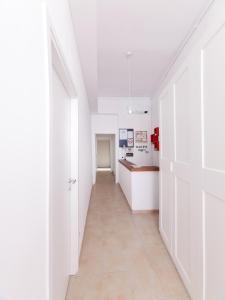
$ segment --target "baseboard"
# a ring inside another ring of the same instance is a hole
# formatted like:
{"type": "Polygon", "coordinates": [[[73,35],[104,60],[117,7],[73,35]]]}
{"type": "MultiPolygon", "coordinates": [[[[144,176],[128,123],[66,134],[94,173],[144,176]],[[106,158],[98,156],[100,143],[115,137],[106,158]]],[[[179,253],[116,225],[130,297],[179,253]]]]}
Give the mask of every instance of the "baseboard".
{"type": "Polygon", "coordinates": [[[132,210],[132,214],[158,214],[159,213],[159,209],[154,209],[150,210],[132,210]]]}

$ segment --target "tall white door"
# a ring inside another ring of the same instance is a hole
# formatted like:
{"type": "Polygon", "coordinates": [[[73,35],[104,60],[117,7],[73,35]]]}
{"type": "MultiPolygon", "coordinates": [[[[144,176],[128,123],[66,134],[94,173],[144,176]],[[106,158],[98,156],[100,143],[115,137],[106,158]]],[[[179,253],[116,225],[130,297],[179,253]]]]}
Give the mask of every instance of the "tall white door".
{"type": "Polygon", "coordinates": [[[160,165],[161,169],[161,193],[160,230],[177,268],[193,300],[214,300],[225,299],[225,236],[224,232],[225,224],[225,87],[225,18],[224,1],[217,0],[211,8],[202,26],[203,31],[198,41],[194,43],[186,56],[173,73],[160,97],[161,141],[160,165]]]}
{"type": "Polygon", "coordinates": [[[70,270],[70,254],[71,249],[70,240],[71,240],[70,233],[70,196],[71,184],[68,183],[71,172],[71,124],[71,101],[69,96],[66,91],[62,82],[54,69],[53,68],[52,85],[52,105],[51,114],[52,118],[51,125],[51,148],[50,150],[51,164],[50,168],[51,172],[51,187],[50,191],[51,195],[51,256],[51,289],[52,293],[51,298],[53,300],[64,300],[65,298],[68,282],[70,270]]]}
{"type": "Polygon", "coordinates": [[[203,282],[203,300],[225,299],[225,235],[224,231],[225,225],[225,127],[225,27],[225,19],[224,0],[221,10],[217,15],[212,25],[207,32],[201,44],[201,68],[202,72],[201,103],[201,108],[202,112],[201,123],[202,158],[201,165],[201,194],[203,223],[203,269],[204,273],[203,282]]]}

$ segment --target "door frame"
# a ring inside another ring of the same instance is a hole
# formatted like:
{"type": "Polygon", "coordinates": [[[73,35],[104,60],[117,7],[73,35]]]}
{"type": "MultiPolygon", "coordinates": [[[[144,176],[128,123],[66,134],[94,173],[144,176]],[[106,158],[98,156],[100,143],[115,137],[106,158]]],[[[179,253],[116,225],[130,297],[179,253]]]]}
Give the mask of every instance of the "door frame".
{"type": "Polygon", "coordinates": [[[79,260],[79,216],[78,179],[78,128],[78,101],[75,84],[74,83],[64,55],[60,43],[50,19],[46,7],[45,8],[46,36],[46,48],[47,52],[46,65],[47,66],[46,71],[47,76],[46,81],[48,89],[48,97],[47,110],[48,132],[47,136],[48,154],[47,161],[48,159],[48,217],[49,221],[48,228],[48,250],[47,248],[48,256],[48,275],[49,299],[52,299],[52,276],[51,272],[52,260],[52,251],[51,230],[52,232],[51,223],[52,216],[51,213],[51,207],[52,203],[50,183],[50,176],[51,172],[50,165],[50,160],[51,124],[51,120],[52,94],[52,76],[53,68],[55,69],[67,92],[71,101],[71,158],[70,156],[71,163],[71,178],[76,178],[76,183],[71,191],[70,200],[70,264],[68,272],[68,275],[74,275],[78,272],[79,260]]]}
{"type": "Polygon", "coordinates": [[[101,141],[107,141],[109,144],[109,156],[110,166],[106,168],[108,169],[111,169],[112,172],[112,150],[111,135],[101,135],[101,136],[100,138],[98,134],[96,136],[96,170],[98,170],[98,142],[101,141]]]}
{"type": "MultiPolygon", "coordinates": [[[[93,181],[93,186],[96,182],[96,178],[97,164],[97,137],[98,135],[107,136],[113,136],[114,138],[114,152],[115,150],[114,159],[114,166],[115,170],[114,174],[115,178],[115,183],[118,183],[118,159],[117,154],[118,156],[117,149],[117,144],[118,138],[117,133],[113,132],[105,133],[98,132],[94,132],[93,134],[92,132],[92,155],[93,163],[92,167],[93,181]]],[[[111,141],[110,143],[110,152],[111,150],[111,141]]],[[[111,159],[111,152],[110,154],[110,161],[111,159]]]]}

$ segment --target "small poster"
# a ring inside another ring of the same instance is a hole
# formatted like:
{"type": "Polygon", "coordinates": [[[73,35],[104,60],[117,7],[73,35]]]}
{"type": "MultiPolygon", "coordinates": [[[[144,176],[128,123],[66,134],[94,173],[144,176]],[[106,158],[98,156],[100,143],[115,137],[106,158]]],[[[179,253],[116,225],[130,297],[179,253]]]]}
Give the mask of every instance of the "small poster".
{"type": "Polygon", "coordinates": [[[133,144],[133,138],[128,138],[127,143],[128,148],[129,147],[133,147],[134,142],[133,144]]]}
{"type": "Polygon", "coordinates": [[[133,130],[129,130],[128,129],[127,134],[128,139],[133,139],[134,137],[133,130]]]}
{"type": "Polygon", "coordinates": [[[135,142],[137,143],[141,143],[141,144],[143,143],[147,143],[147,131],[136,131],[135,134],[135,142]]]}
{"type": "Polygon", "coordinates": [[[127,129],[120,129],[119,132],[119,139],[122,140],[127,140],[128,136],[127,131],[127,129]]]}
{"type": "Polygon", "coordinates": [[[127,134],[128,138],[127,141],[127,146],[130,147],[134,147],[134,130],[132,129],[127,129],[127,134]]]}

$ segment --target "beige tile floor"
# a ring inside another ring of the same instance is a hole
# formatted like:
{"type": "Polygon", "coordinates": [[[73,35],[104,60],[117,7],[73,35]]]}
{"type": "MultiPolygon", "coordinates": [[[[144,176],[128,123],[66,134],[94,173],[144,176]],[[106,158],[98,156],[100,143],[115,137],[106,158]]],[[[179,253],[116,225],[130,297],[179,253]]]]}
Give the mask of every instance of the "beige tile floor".
{"type": "Polygon", "coordinates": [[[119,186],[114,183],[114,179],[111,173],[107,172],[99,172],[97,176],[97,181],[94,187],[90,204],[84,238],[80,261],[80,269],[78,275],[71,277],[66,300],[186,300],[190,299],[172,262],[165,248],[160,236],[158,229],[158,213],[148,214],[132,215],[125,198],[119,186]]]}

